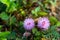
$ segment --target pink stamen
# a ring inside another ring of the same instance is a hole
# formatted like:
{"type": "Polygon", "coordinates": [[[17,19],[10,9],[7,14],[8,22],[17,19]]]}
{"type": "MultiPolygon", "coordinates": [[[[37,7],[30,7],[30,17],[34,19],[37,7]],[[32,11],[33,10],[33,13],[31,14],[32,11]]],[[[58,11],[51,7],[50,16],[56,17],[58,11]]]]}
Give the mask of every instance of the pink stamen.
{"type": "Polygon", "coordinates": [[[45,25],[45,21],[43,21],[42,24],[43,27],[45,25]]]}
{"type": "Polygon", "coordinates": [[[32,23],[27,23],[27,25],[30,25],[32,23]]]}

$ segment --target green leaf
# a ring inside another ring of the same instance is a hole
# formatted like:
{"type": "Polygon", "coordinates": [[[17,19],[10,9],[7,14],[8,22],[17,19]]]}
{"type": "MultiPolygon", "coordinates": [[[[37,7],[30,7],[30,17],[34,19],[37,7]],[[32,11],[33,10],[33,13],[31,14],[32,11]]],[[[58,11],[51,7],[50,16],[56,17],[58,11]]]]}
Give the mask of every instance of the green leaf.
{"type": "Polygon", "coordinates": [[[7,13],[3,12],[0,14],[0,18],[3,20],[7,20],[6,21],[9,19],[9,15],[8,17],[7,13]]]}
{"type": "Polygon", "coordinates": [[[9,7],[12,1],[13,2],[16,0],[0,0],[1,3],[2,1],[2,3],[7,5],[7,7],[9,7]]]}
{"type": "Polygon", "coordinates": [[[2,3],[7,5],[7,9],[5,9],[9,11],[9,12],[17,10],[16,9],[17,4],[15,3],[13,2],[15,1],[9,0],[0,0],[2,3]]]}
{"type": "Polygon", "coordinates": [[[5,32],[0,32],[0,38],[5,38],[11,33],[7,31],[5,32]]]}
{"type": "Polygon", "coordinates": [[[38,8],[35,8],[35,12],[39,12],[40,11],[40,7],[36,7],[38,8]]]}
{"type": "Polygon", "coordinates": [[[57,40],[54,38],[52,38],[52,40],[57,40]]]}
{"type": "Polygon", "coordinates": [[[49,31],[52,31],[56,30],[56,26],[51,26],[49,29],[49,31]]]}
{"type": "Polygon", "coordinates": [[[58,21],[56,25],[56,26],[60,26],[60,21],[58,21]]]}
{"type": "Polygon", "coordinates": [[[7,40],[7,38],[0,38],[0,40],[7,40]]]}
{"type": "Polygon", "coordinates": [[[36,7],[35,9],[31,11],[32,14],[37,17],[39,15],[37,14],[40,10],[40,7],[36,7]]]}
{"type": "Polygon", "coordinates": [[[18,22],[19,28],[18,29],[20,33],[24,33],[25,31],[24,27],[23,26],[23,21],[19,21],[21,22],[18,22]],[[23,29],[23,30],[22,31],[22,29],[23,29]]]}
{"type": "Polygon", "coordinates": [[[56,2],[58,2],[56,0],[52,1],[53,0],[49,1],[53,6],[56,6],[56,2]]]}
{"type": "Polygon", "coordinates": [[[2,29],[2,25],[0,25],[0,31],[2,29]]]}
{"type": "Polygon", "coordinates": [[[8,12],[12,12],[18,10],[16,9],[17,5],[17,4],[13,2],[11,2],[9,7],[7,7],[6,11],[8,12]]]}
{"type": "Polygon", "coordinates": [[[42,16],[46,16],[48,13],[42,11],[37,13],[39,14],[37,15],[42,16]]]}
{"type": "Polygon", "coordinates": [[[9,8],[10,2],[10,0],[0,0],[1,3],[2,1],[2,3],[7,5],[9,8]]]}
{"type": "Polygon", "coordinates": [[[10,25],[15,24],[16,23],[16,19],[15,16],[12,16],[10,19],[10,25]]]}
{"type": "Polygon", "coordinates": [[[16,38],[16,40],[22,40],[22,38],[16,38]]]}
{"type": "Polygon", "coordinates": [[[15,0],[0,0],[1,3],[2,1],[2,3],[7,5],[7,9],[6,10],[7,12],[11,12],[16,11],[17,3],[14,3],[15,0]]]}
{"type": "Polygon", "coordinates": [[[56,24],[58,21],[54,16],[50,16],[49,18],[52,25],[56,24]]]}
{"type": "Polygon", "coordinates": [[[37,29],[35,28],[34,29],[33,27],[32,32],[34,35],[37,31],[37,29]]]}
{"type": "Polygon", "coordinates": [[[56,31],[54,31],[54,34],[52,31],[52,35],[56,38],[60,37],[60,34],[56,31]]]}
{"type": "Polygon", "coordinates": [[[35,36],[40,36],[40,32],[35,28],[34,29],[33,27],[32,32],[35,36]]]}
{"type": "Polygon", "coordinates": [[[33,9],[31,12],[34,16],[35,12],[33,9]]]}
{"type": "Polygon", "coordinates": [[[7,38],[10,39],[16,39],[16,32],[14,31],[13,30],[7,38]]]}
{"type": "Polygon", "coordinates": [[[23,26],[23,22],[21,20],[19,23],[19,26],[23,26]]]}
{"type": "Polygon", "coordinates": [[[37,0],[32,0],[32,3],[37,2],[39,1],[37,0]]]}
{"type": "Polygon", "coordinates": [[[23,5],[23,0],[17,0],[18,3],[21,8],[23,5]]]}
{"type": "Polygon", "coordinates": [[[22,40],[27,40],[27,38],[25,37],[23,37],[22,40]]]}
{"type": "Polygon", "coordinates": [[[7,5],[4,4],[0,2],[0,12],[2,12],[6,10],[7,5]]]}
{"type": "Polygon", "coordinates": [[[23,2],[26,6],[27,2],[26,0],[25,0],[23,2]]]}
{"type": "Polygon", "coordinates": [[[32,10],[31,12],[33,16],[37,17],[38,16],[36,11],[32,10]]]}
{"type": "Polygon", "coordinates": [[[40,32],[38,30],[35,34],[35,36],[40,36],[40,32]]]}

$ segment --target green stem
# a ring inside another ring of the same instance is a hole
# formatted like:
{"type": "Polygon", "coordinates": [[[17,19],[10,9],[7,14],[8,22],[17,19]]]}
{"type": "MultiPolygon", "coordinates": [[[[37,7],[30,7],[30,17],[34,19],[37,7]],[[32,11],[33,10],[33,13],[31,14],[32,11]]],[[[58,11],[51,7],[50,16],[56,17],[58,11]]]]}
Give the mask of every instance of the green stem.
{"type": "Polygon", "coordinates": [[[10,23],[9,21],[10,25],[9,23],[10,27],[10,32],[12,30],[11,21],[11,13],[10,15],[10,23]]]}

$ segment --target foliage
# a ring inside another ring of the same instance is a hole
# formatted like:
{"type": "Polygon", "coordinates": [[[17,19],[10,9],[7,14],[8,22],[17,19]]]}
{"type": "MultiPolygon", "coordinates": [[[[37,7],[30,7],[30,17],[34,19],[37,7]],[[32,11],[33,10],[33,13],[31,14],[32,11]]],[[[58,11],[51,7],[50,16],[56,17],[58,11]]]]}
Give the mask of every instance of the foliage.
{"type": "Polygon", "coordinates": [[[0,14],[0,18],[3,20],[7,20],[6,21],[9,19],[9,15],[8,17],[7,13],[3,12],[0,14]]]}
{"type": "Polygon", "coordinates": [[[8,32],[0,32],[0,38],[4,38],[9,37],[7,36],[11,33],[7,31],[8,32]]]}
{"type": "MultiPolygon", "coordinates": [[[[60,27],[60,20],[57,19],[56,15],[52,15],[53,13],[51,7],[53,6],[54,7],[58,6],[56,4],[57,4],[57,0],[0,0],[0,40],[58,40],[60,38],[60,35],[57,29],[58,27],[60,27]],[[37,28],[37,26],[35,26],[35,28],[33,28],[33,29],[28,31],[24,29],[23,24],[24,24],[24,20],[25,18],[33,18],[34,20],[35,21],[35,19],[37,19],[37,21],[34,23],[37,24],[38,18],[40,18],[40,17],[48,17],[50,22],[50,28],[48,30],[41,30],[41,29],[37,28]],[[29,37],[26,37],[22,35],[25,33],[25,31],[30,32],[31,34],[29,37]],[[51,16],[50,13],[52,13],[51,16]]],[[[55,10],[53,9],[53,10],[55,10]]],[[[59,14],[57,13],[59,15],[59,14]]],[[[55,12],[55,11],[54,11],[55,12]]]]}
{"type": "Polygon", "coordinates": [[[58,21],[55,17],[51,16],[49,17],[51,18],[49,18],[52,25],[56,24],[58,21]]]}
{"type": "Polygon", "coordinates": [[[41,16],[47,16],[48,13],[44,12],[39,12],[38,15],[41,16]]]}
{"type": "Polygon", "coordinates": [[[58,21],[56,25],[56,26],[60,26],[60,21],[58,21]]]}

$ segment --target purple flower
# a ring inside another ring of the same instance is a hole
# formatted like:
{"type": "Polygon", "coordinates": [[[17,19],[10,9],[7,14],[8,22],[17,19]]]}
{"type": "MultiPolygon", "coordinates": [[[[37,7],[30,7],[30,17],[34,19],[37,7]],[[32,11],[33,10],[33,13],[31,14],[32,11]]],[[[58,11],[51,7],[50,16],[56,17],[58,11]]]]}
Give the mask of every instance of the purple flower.
{"type": "Polygon", "coordinates": [[[34,20],[32,18],[28,18],[24,20],[24,28],[27,30],[32,30],[30,29],[34,28],[35,24],[34,25],[34,20]]]}
{"type": "Polygon", "coordinates": [[[38,27],[42,29],[43,30],[45,30],[49,28],[50,24],[50,23],[47,17],[42,17],[44,18],[39,18],[38,21],[38,27]]]}

